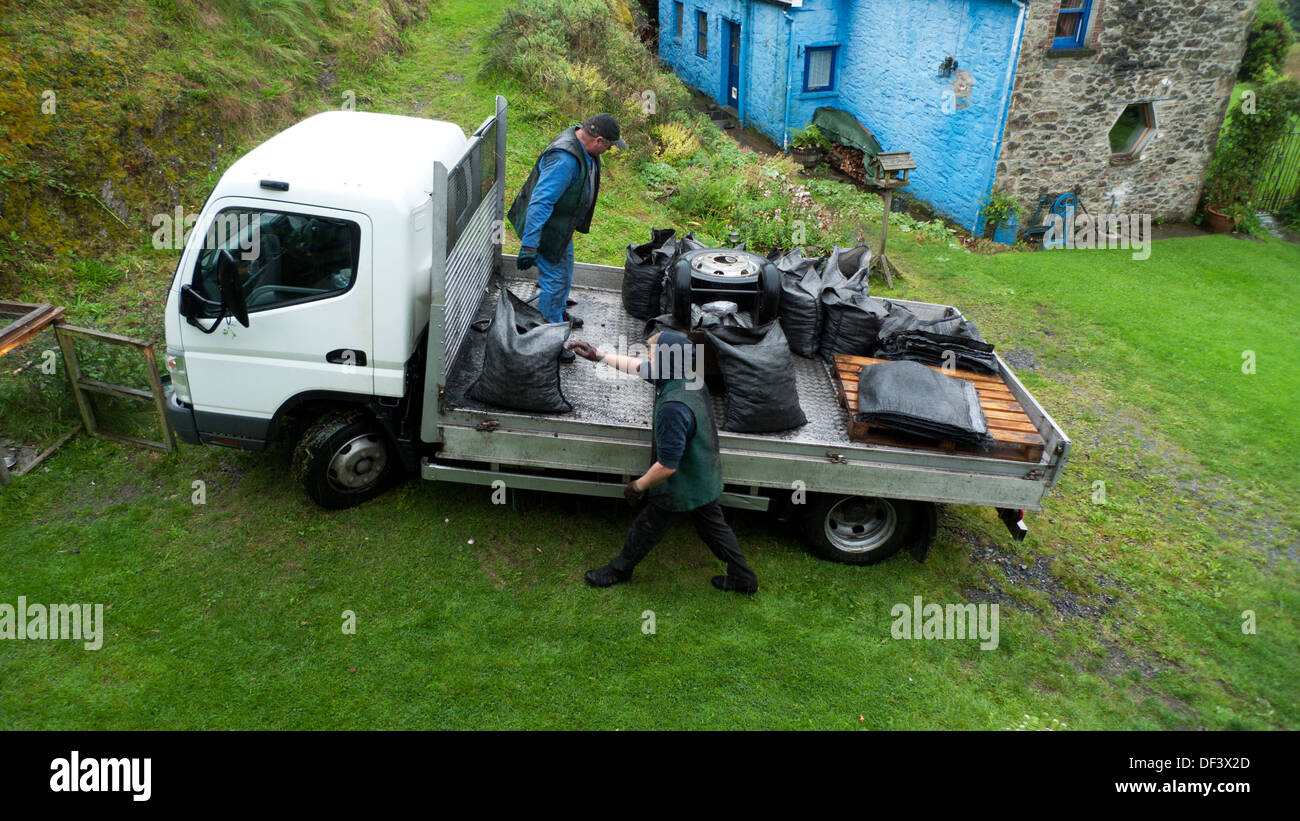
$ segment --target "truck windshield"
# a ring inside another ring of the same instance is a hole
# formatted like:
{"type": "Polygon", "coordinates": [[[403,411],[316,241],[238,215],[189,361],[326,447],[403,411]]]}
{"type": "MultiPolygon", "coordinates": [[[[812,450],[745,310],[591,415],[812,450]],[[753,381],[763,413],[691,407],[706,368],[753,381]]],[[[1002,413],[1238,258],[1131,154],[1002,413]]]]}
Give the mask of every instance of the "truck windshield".
{"type": "Polygon", "coordinates": [[[347,291],[356,279],[360,244],[360,227],[356,222],[318,216],[230,207],[218,213],[207,228],[191,285],[204,297],[215,302],[220,301],[217,265],[219,252],[228,250],[238,263],[241,284],[250,313],[289,304],[336,295],[347,291]]]}

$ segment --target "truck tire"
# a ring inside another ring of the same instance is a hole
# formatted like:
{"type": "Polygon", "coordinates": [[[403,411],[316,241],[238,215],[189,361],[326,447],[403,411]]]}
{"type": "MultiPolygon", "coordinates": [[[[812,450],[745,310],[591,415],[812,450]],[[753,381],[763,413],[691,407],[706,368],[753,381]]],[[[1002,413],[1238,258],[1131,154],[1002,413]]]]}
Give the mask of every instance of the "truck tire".
{"type": "Polygon", "coordinates": [[[327,509],[341,509],[353,506],[375,497],[388,488],[401,471],[400,461],[376,423],[362,410],[328,410],[304,431],[295,448],[292,463],[292,473],[317,504],[327,509]]]}
{"type": "Polygon", "coordinates": [[[911,542],[916,509],[915,503],[878,497],[819,495],[810,500],[804,519],[804,534],[814,553],[828,560],[855,565],[871,565],[890,557],[911,542]]]}

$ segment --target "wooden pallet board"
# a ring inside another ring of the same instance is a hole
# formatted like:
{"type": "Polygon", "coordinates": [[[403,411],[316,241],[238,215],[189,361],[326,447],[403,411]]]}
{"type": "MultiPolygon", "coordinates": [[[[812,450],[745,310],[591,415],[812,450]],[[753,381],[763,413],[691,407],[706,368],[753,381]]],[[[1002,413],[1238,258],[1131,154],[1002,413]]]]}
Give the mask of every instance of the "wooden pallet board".
{"type": "Polygon", "coordinates": [[[13,318],[13,322],[0,327],[0,355],[4,354],[36,335],[52,324],[60,321],[65,309],[46,303],[40,304],[16,302],[0,300],[0,317],[13,318]]]}
{"type": "MultiPolygon", "coordinates": [[[[850,414],[850,437],[852,441],[949,452],[968,453],[1010,460],[1036,462],[1041,459],[1046,442],[1000,376],[955,369],[950,375],[973,382],[976,388],[994,443],[990,450],[982,452],[971,446],[948,442],[937,443],[857,420],[858,382],[863,368],[891,360],[837,353],[834,370],[840,401],[850,414]]],[[[937,371],[943,372],[943,368],[928,366],[937,371]]]]}

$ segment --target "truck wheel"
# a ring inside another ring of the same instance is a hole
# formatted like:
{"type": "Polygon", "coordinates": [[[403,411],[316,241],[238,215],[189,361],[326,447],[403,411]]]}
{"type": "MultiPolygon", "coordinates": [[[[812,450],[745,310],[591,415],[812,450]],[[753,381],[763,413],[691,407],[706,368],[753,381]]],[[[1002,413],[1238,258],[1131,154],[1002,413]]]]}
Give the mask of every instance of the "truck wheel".
{"type": "Polygon", "coordinates": [[[909,502],[878,497],[821,495],[811,500],[805,519],[805,535],[814,552],[825,559],[855,565],[875,564],[891,556],[908,543],[912,529],[913,505],[909,502]]]}
{"type": "Polygon", "coordinates": [[[372,498],[384,491],[402,468],[384,435],[365,412],[358,410],[333,410],[325,413],[304,431],[294,451],[292,473],[316,503],[327,509],[347,508],[372,498]]]}

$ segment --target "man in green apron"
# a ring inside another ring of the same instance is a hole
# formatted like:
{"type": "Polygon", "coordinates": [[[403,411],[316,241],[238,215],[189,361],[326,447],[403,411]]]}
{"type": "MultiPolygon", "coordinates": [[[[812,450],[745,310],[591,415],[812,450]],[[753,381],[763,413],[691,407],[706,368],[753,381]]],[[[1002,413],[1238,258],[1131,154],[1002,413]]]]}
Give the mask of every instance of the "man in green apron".
{"type": "Polygon", "coordinates": [[[617,354],[601,354],[594,346],[579,340],[568,345],[577,356],[643,377],[655,385],[656,395],[652,425],[652,466],[641,476],[629,482],[623,493],[631,503],[645,502],[627,535],[623,551],[604,567],[587,571],[585,578],[592,586],[607,587],[630,580],[635,565],[659,542],[675,517],[688,512],[698,535],[727,568],[727,574],[712,577],[712,585],[720,590],[751,594],[758,590],[757,577],[747,564],[732,530],[726,523],[718,499],[723,487],[717,429],[713,417],[711,396],[694,367],[694,345],[682,334],[669,331],[651,337],[649,360],[617,354]]]}

